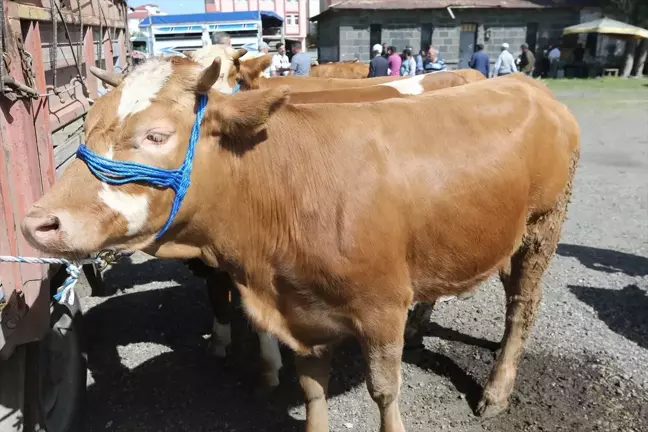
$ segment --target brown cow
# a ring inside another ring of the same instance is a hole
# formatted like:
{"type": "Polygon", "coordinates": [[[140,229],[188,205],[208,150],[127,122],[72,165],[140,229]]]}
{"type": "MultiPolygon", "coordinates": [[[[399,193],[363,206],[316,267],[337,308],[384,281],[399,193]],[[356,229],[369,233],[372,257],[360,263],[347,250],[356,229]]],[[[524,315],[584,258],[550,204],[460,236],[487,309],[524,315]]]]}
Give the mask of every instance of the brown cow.
{"type": "Polygon", "coordinates": [[[404,431],[399,411],[400,362],[407,307],[414,301],[431,302],[443,295],[461,295],[499,270],[507,296],[507,317],[501,352],[484,389],[477,413],[490,416],[507,408],[523,346],[534,321],[541,294],[540,280],[556,249],[567,208],[580,149],[578,124],[565,106],[538,89],[517,79],[487,80],[406,99],[396,99],[366,104],[315,104],[296,107],[288,104],[288,87],[226,95],[210,89],[221,73],[218,62],[206,70],[184,58],[152,59],[126,77],[121,85],[96,101],[85,122],[88,147],[106,158],[177,169],[185,160],[199,92],[210,94],[191,172],[192,184],[170,228],[160,240],[155,238],[169,217],[174,192],[137,183],[113,187],[96,179],[81,160],[75,160],[62,177],[29,211],[21,227],[31,245],[49,254],[74,257],[104,249],[143,250],[162,258],[200,258],[211,266],[225,268],[236,278],[247,313],[259,329],[272,333],[297,352],[297,368],[307,401],[307,431],[328,431],[326,395],[331,342],[353,335],[361,341],[368,365],[367,387],[381,414],[381,431],[404,431]]]}
{"type": "Polygon", "coordinates": [[[309,77],[330,78],[353,79],[362,79],[367,78],[369,71],[369,65],[364,63],[354,62],[349,62],[345,63],[339,62],[334,63],[322,64],[311,66],[311,69],[309,73],[309,77]]]}
{"type": "Polygon", "coordinates": [[[361,80],[349,79],[323,78],[301,77],[290,76],[288,77],[259,78],[258,83],[250,83],[250,88],[275,88],[287,85],[294,91],[304,92],[309,91],[317,91],[337,89],[365,87],[378,85],[401,80],[417,78],[430,75],[432,76],[438,73],[450,74],[456,74],[464,79],[466,84],[487,79],[481,73],[475,74],[468,72],[461,71],[449,71],[437,72],[424,75],[418,75],[414,77],[393,76],[369,78],[361,80]]]}
{"type": "Polygon", "coordinates": [[[291,92],[290,99],[291,103],[295,104],[318,103],[337,103],[381,101],[385,99],[407,97],[421,94],[427,92],[467,84],[466,78],[452,72],[440,72],[432,74],[414,76],[370,86],[314,91],[297,91],[291,92]]]}
{"type": "MultiPolygon", "coordinates": [[[[291,92],[291,102],[298,104],[305,103],[344,102],[366,102],[382,100],[394,97],[405,97],[442,88],[465,84],[466,80],[458,74],[447,72],[442,72],[407,78],[396,77],[385,80],[379,78],[366,80],[371,83],[386,81],[383,85],[316,92],[291,92]]],[[[209,352],[216,357],[225,357],[227,348],[232,341],[229,301],[234,286],[230,276],[225,272],[205,266],[200,260],[194,259],[187,262],[189,268],[195,275],[205,278],[211,306],[214,312],[214,321],[209,342],[209,352]]],[[[236,51],[223,46],[215,45],[193,53],[184,54],[194,59],[200,59],[201,65],[214,56],[223,55],[231,66],[228,71],[226,80],[221,80],[213,88],[228,93],[238,80],[243,90],[253,86],[248,82],[265,68],[269,59],[256,58],[239,62],[237,57],[246,53],[243,49],[236,51]]],[[[279,370],[283,366],[278,344],[275,338],[265,333],[259,333],[259,342],[262,372],[261,390],[271,389],[279,384],[279,370]]],[[[418,305],[408,326],[408,339],[410,345],[420,345],[426,324],[425,319],[429,320],[433,305],[418,305]]],[[[102,79],[112,76],[109,72],[90,67],[91,72],[102,79]]],[[[118,84],[124,78],[119,76],[116,81],[108,81],[112,85],[118,84]]]]}

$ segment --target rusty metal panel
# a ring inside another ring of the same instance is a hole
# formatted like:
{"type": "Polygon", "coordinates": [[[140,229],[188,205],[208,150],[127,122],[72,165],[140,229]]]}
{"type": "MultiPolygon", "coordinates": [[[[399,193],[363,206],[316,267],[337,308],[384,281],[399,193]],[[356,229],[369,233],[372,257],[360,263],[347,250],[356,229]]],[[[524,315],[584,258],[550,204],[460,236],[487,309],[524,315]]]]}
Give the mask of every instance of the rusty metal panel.
{"type": "MultiPolygon", "coordinates": [[[[17,82],[35,90],[38,96],[30,99],[20,92],[9,92],[0,98],[0,255],[39,256],[26,242],[20,231],[20,222],[31,205],[53,184],[58,167],[62,170],[71,160],[82,135],[81,125],[93,99],[97,97],[97,80],[88,74],[85,62],[89,65],[96,64],[97,52],[109,66],[115,61],[125,69],[129,59],[126,1],[120,0],[72,0],[60,1],[63,22],[57,13],[57,38],[53,36],[51,5],[49,0],[2,0],[4,15],[6,73],[17,82]],[[54,52],[49,48],[55,48],[56,61],[49,56],[54,52]],[[93,39],[94,32],[99,32],[101,38],[93,39]],[[84,83],[89,91],[89,95],[84,94],[84,83]]],[[[4,293],[5,303],[0,305],[0,358],[6,358],[17,345],[39,338],[48,324],[49,298],[48,266],[7,264],[0,263],[0,290],[4,293]]]]}

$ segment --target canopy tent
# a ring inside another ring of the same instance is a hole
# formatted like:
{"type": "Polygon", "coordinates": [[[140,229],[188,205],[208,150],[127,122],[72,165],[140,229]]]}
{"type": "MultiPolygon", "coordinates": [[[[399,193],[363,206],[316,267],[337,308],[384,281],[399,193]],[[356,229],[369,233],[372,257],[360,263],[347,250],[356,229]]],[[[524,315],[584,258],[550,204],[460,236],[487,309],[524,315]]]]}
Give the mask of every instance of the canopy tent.
{"type": "Polygon", "coordinates": [[[626,38],[635,39],[648,38],[648,30],[630,24],[604,17],[596,20],[567,27],[563,31],[563,35],[587,33],[595,33],[613,36],[619,38],[626,38]]]}
{"type": "Polygon", "coordinates": [[[285,19],[273,11],[246,11],[205,13],[172,15],[151,15],[140,22],[139,27],[147,27],[151,25],[177,25],[189,23],[202,23],[227,22],[261,20],[265,26],[272,27],[280,27],[285,19]]]}

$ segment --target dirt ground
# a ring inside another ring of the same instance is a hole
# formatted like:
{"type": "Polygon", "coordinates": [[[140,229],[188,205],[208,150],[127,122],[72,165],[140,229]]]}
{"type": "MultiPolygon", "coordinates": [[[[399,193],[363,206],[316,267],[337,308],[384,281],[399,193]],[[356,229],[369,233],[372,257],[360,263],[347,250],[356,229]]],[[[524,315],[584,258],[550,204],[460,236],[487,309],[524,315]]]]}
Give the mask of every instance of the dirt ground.
{"type": "MultiPolygon", "coordinates": [[[[433,316],[423,350],[404,353],[401,407],[407,431],[648,431],[648,85],[631,89],[598,90],[559,88],[555,94],[572,108],[582,128],[582,157],[572,201],[558,254],[544,280],[545,290],[540,314],[522,360],[509,411],[492,420],[481,420],[472,412],[493,363],[495,349],[504,328],[504,295],[499,281],[489,280],[470,301],[453,301],[440,305],[433,316]]],[[[253,396],[254,366],[232,359],[219,362],[206,353],[211,316],[201,281],[192,277],[184,266],[172,261],[158,261],[137,254],[130,263],[120,263],[105,274],[107,285],[118,293],[106,298],[84,298],[85,327],[89,340],[88,431],[303,431],[304,408],[290,353],[285,351],[281,386],[269,400],[253,396]]],[[[336,350],[330,389],[330,427],[332,431],[378,431],[378,414],[364,386],[364,363],[356,343],[350,341],[336,350]]]]}

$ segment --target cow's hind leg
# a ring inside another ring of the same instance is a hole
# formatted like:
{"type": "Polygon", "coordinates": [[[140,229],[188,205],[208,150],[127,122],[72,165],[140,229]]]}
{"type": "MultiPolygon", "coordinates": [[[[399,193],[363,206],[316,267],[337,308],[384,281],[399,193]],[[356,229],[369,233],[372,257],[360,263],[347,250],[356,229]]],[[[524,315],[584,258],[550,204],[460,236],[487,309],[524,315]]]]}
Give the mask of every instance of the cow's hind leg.
{"type": "Polygon", "coordinates": [[[409,349],[420,348],[423,344],[423,338],[431,317],[435,304],[434,302],[430,303],[418,302],[415,305],[407,320],[405,332],[405,347],[409,349]]]}
{"type": "Polygon", "coordinates": [[[260,395],[266,394],[267,392],[271,391],[279,385],[279,372],[282,366],[282,359],[278,340],[273,336],[267,333],[259,332],[258,334],[262,367],[262,384],[257,393],[260,395]]]}
{"type": "Polygon", "coordinates": [[[318,355],[305,357],[296,355],[295,360],[295,364],[301,387],[304,393],[306,404],[306,432],[328,432],[328,407],[326,398],[330,371],[331,355],[332,347],[321,350],[318,350],[318,355]]]}
{"type": "Polygon", "coordinates": [[[212,269],[206,277],[206,284],[209,300],[214,314],[214,318],[211,338],[209,344],[209,350],[212,355],[222,358],[226,356],[227,348],[231,342],[230,294],[235,288],[234,282],[228,273],[217,269],[212,269]]]}
{"type": "Polygon", "coordinates": [[[499,273],[505,289],[507,302],[506,323],[500,354],[484,389],[482,398],[477,407],[477,414],[487,417],[492,417],[507,409],[509,397],[513,389],[516,377],[518,364],[527,338],[533,325],[541,297],[541,278],[557,248],[562,224],[565,218],[567,205],[571,194],[571,180],[554,208],[541,216],[530,219],[521,245],[511,258],[510,267],[505,268],[499,273]]]}

